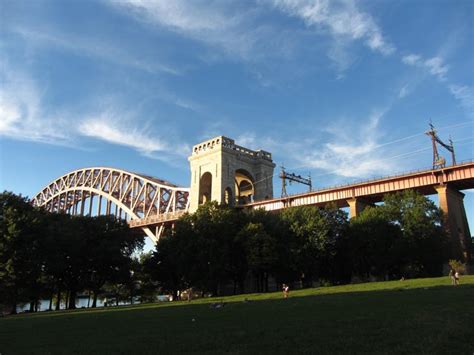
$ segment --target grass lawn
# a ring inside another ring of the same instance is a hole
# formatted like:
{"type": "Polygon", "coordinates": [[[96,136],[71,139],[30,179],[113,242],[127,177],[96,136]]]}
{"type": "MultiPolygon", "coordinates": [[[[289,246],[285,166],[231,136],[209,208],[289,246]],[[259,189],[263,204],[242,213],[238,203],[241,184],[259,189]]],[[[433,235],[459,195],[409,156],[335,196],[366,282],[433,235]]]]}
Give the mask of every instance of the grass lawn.
{"type": "Polygon", "coordinates": [[[84,354],[125,354],[148,353],[170,354],[187,352],[220,354],[273,353],[365,353],[388,354],[412,353],[421,354],[474,354],[474,276],[463,276],[459,287],[451,287],[449,277],[361,284],[290,291],[290,299],[282,299],[281,293],[255,294],[180,302],[153,304],[92,310],[81,310],[19,315],[0,319],[0,355],[28,353],[49,354],[79,353],[84,354]],[[225,307],[218,309],[209,308],[211,302],[226,301],[225,307]],[[242,302],[247,297],[251,302],[242,302]]]}

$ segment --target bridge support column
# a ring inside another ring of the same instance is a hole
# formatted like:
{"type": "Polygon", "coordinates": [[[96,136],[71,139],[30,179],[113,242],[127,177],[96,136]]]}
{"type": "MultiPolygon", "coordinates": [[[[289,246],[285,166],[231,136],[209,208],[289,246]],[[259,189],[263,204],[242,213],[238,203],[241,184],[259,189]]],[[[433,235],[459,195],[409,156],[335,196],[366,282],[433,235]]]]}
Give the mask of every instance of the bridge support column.
{"type": "Polygon", "coordinates": [[[350,218],[352,218],[356,217],[367,207],[373,205],[370,203],[365,202],[363,199],[357,198],[351,198],[346,200],[349,206],[350,211],[349,214],[350,218]]]}
{"type": "Polygon", "coordinates": [[[469,262],[471,257],[470,253],[471,243],[471,236],[468,223],[463,201],[464,194],[446,185],[437,186],[436,188],[439,200],[439,207],[445,214],[445,226],[449,234],[452,244],[451,257],[462,260],[465,262],[469,262]]]}
{"type": "Polygon", "coordinates": [[[92,216],[93,200],[94,195],[91,193],[90,192],[90,196],[89,207],[88,216],[92,216]]]}
{"type": "Polygon", "coordinates": [[[102,196],[100,195],[98,195],[98,199],[97,212],[97,216],[100,216],[101,214],[102,200],[102,196]]]}

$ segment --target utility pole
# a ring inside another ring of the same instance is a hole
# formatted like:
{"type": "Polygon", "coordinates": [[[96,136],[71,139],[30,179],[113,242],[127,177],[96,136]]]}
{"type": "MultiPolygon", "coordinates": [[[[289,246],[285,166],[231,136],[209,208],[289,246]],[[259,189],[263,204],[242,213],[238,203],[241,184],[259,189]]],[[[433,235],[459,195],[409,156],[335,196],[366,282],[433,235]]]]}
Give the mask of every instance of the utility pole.
{"type": "Polygon", "coordinates": [[[309,175],[307,179],[299,175],[293,174],[295,173],[290,173],[286,172],[284,167],[282,164],[281,168],[281,171],[279,175],[279,176],[282,180],[282,186],[281,197],[288,197],[287,190],[286,192],[287,180],[288,180],[290,185],[293,181],[294,182],[300,183],[308,186],[309,188],[309,192],[313,191],[312,190],[312,184],[311,175],[309,175]]]}
{"type": "Polygon", "coordinates": [[[437,143],[439,144],[451,153],[452,159],[452,165],[456,165],[455,155],[453,143],[451,136],[449,140],[449,144],[444,143],[438,136],[433,124],[432,124],[430,120],[429,127],[430,125],[430,130],[424,133],[431,137],[433,153],[433,169],[440,168],[444,168],[446,165],[446,161],[444,157],[440,156],[438,152],[437,143]]]}

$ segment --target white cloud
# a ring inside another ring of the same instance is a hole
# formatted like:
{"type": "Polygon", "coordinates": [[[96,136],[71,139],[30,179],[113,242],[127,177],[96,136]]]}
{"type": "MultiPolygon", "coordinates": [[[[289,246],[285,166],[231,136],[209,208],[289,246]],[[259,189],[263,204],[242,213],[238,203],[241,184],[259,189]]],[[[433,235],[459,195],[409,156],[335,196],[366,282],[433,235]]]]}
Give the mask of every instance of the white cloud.
{"type": "Polygon", "coordinates": [[[61,31],[52,31],[44,28],[38,29],[30,29],[23,27],[16,26],[9,29],[13,32],[21,36],[34,45],[52,45],[75,53],[80,56],[88,56],[97,58],[121,65],[137,69],[151,73],[156,73],[161,72],[174,75],[181,75],[180,70],[169,65],[160,63],[158,58],[153,58],[153,61],[144,59],[140,59],[134,56],[132,51],[127,51],[115,45],[89,37],[85,38],[78,36],[67,34],[61,31]]]}
{"type": "MultiPolygon", "coordinates": [[[[418,67],[422,69],[438,79],[440,81],[446,84],[447,87],[456,100],[460,101],[461,105],[467,112],[470,116],[474,114],[474,91],[472,87],[466,86],[462,86],[457,84],[447,83],[446,75],[449,70],[449,65],[444,63],[444,61],[441,57],[437,56],[427,59],[423,59],[422,55],[414,54],[410,54],[402,57],[402,62],[408,65],[418,67]]],[[[404,86],[399,95],[400,98],[404,97],[407,93],[404,86]]]]}
{"type": "Polygon", "coordinates": [[[456,99],[460,101],[462,106],[467,110],[470,115],[474,115],[474,90],[472,87],[466,86],[462,86],[453,84],[448,86],[451,93],[456,99]]]}
{"type": "Polygon", "coordinates": [[[266,136],[258,136],[253,132],[246,132],[239,135],[235,138],[235,144],[254,150],[259,150],[261,149],[267,151],[274,151],[275,149],[279,149],[280,145],[272,137],[266,136]]]}
{"type": "Polygon", "coordinates": [[[80,122],[77,128],[78,133],[82,135],[104,141],[111,144],[119,145],[131,148],[143,155],[151,158],[163,160],[168,160],[170,155],[179,156],[187,156],[191,150],[187,145],[181,145],[171,144],[164,139],[154,134],[149,133],[145,125],[142,129],[137,128],[137,123],[118,114],[107,111],[96,116],[90,117],[80,122]]]}
{"type": "Polygon", "coordinates": [[[437,56],[424,60],[421,55],[415,54],[410,54],[402,57],[402,62],[405,64],[418,67],[428,71],[431,75],[436,76],[439,80],[443,81],[447,78],[445,76],[449,70],[449,66],[444,63],[443,59],[437,56]]]}
{"type": "Polygon", "coordinates": [[[101,117],[88,119],[80,123],[78,129],[79,133],[86,136],[96,138],[111,143],[130,147],[144,153],[151,153],[157,151],[162,151],[166,150],[166,146],[157,139],[152,138],[134,128],[127,127],[125,128],[120,128],[112,123],[108,122],[109,120],[104,118],[104,116],[99,116],[101,117]]]}
{"type": "Polygon", "coordinates": [[[1,65],[3,69],[0,73],[0,80],[2,84],[0,87],[0,135],[16,139],[25,140],[55,144],[68,145],[70,138],[68,130],[65,129],[64,120],[44,112],[41,102],[41,94],[38,89],[36,82],[22,72],[11,69],[6,62],[2,62],[1,65]]]}
{"type": "Polygon", "coordinates": [[[424,65],[428,68],[430,73],[433,75],[437,76],[439,79],[444,80],[449,67],[447,67],[449,66],[444,64],[442,59],[438,57],[434,57],[430,59],[429,59],[424,62],[424,65]]]}
{"type": "Polygon", "coordinates": [[[408,85],[406,85],[402,87],[399,91],[398,97],[401,98],[402,98],[406,97],[409,93],[410,92],[409,89],[408,85]]]}
{"type": "Polygon", "coordinates": [[[391,54],[395,51],[395,47],[385,40],[381,30],[372,17],[368,14],[360,11],[353,1],[319,0],[273,0],[272,2],[277,8],[290,15],[301,18],[309,28],[313,26],[329,33],[334,36],[352,40],[362,40],[371,50],[379,52],[385,55],[391,54]]]}
{"type": "Polygon", "coordinates": [[[70,112],[52,113],[45,107],[42,101],[42,95],[38,89],[39,85],[28,75],[22,72],[12,70],[7,64],[2,62],[3,70],[0,74],[1,83],[0,90],[0,135],[15,139],[49,144],[78,147],[77,142],[82,136],[94,138],[113,144],[117,144],[131,148],[148,157],[168,161],[173,156],[186,157],[191,150],[186,144],[172,144],[154,135],[148,133],[146,125],[139,126],[138,114],[123,114],[124,110],[120,110],[121,114],[112,114],[110,109],[100,114],[91,115],[86,119],[82,119],[77,115],[70,112]]]}
{"type": "Polygon", "coordinates": [[[414,54],[410,54],[403,57],[402,58],[402,62],[408,65],[416,65],[420,63],[421,63],[421,56],[419,55],[414,54]]]}
{"type": "Polygon", "coordinates": [[[347,178],[366,178],[375,175],[380,175],[393,172],[396,167],[392,161],[384,159],[383,150],[378,149],[383,146],[377,142],[381,134],[378,131],[378,126],[381,119],[388,109],[376,110],[364,121],[358,121],[357,126],[363,128],[353,129],[349,129],[346,120],[344,125],[336,125],[327,130],[333,137],[332,141],[325,143],[320,149],[309,151],[303,151],[299,158],[299,163],[305,167],[323,170],[321,175],[332,174],[347,178]]]}
{"type": "Polygon", "coordinates": [[[347,41],[340,39],[338,39],[333,41],[327,55],[333,62],[335,66],[336,70],[338,74],[337,79],[341,79],[345,77],[345,72],[354,62],[355,58],[347,49],[347,41]]]}
{"type": "MultiPolygon", "coordinates": [[[[162,27],[211,46],[215,46],[240,59],[251,60],[258,56],[257,43],[261,43],[267,46],[278,33],[273,31],[267,26],[253,22],[257,9],[244,10],[236,3],[232,4],[221,1],[207,1],[197,0],[193,1],[177,0],[125,0],[119,1],[105,0],[110,5],[135,16],[138,20],[162,27]]],[[[275,48],[275,52],[281,49],[275,48]]]]}
{"type": "Polygon", "coordinates": [[[218,3],[215,3],[210,6],[209,2],[195,1],[190,2],[181,0],[175,0],[171,1],[163,0],[129,0],[115,1],[111,0],[111,5],[121,6],[132,11],[137,15],[150,21],[157,22],[165,26],[173,28],[177,30],[187,32],[209,30],[219,30],[228,27],[232,24],[232,19],[227,17],[222,13],[218,3]]]}
{"type": "MultiPolygon", "coordinates": [[[[347,51],[348,44],[356,40],[363,41],[369,49],[387,55],[396,50],[384,37],[380,28],[369,14],[360,11],[354,2],[345,0],[319,0],[315,1],[303,0],[259,0],[255,6],[249,6],[245,3],[221,1],[149,0],[103,0],[127,14],[133,14],[138,20],[158,26],[192,39],[220,49],[234,59],[254,62],[270,56],[291,57],[295,55],[295,47],[298,47],[298,31],[290,32],[282,30],[276,22],[269,23],[265,15],[269,7],[280,10],[283,15],[301,18],[307,26],[331,37],[331,41],[328,56],[335,64],[340,77],[353,61],[352,56],[347,51]]],[[[214,51],[211,56],[220,56],[214,51]]],[[[205,53],[200,58],[207,58],[205,53]]]]}

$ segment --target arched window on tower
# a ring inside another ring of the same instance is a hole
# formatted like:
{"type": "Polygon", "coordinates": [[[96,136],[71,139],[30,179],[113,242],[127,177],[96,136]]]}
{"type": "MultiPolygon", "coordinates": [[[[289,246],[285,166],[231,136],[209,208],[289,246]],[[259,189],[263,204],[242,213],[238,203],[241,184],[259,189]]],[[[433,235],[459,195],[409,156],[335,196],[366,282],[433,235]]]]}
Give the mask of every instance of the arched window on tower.
{"type": "Polygon", "coordinates": [[[229,187],[227,187],[224,192],[224,203],[229,206],[233,206],[234,204],[232,189],[229,187]]]}
{"type": "Polygon", "coordinates": [[[251,174],[247,171],[243,169],[238,169],[235,173],[235,186],[236,196],[235,200],[239,205],[253,202],[253,200],[255,193],[254,179],[251,174]]]}
{"type": "Polygon", "coordinates": [[[203,204],[211,200],[212,196],[212,174],[208,172],[206,172],[201,176],[199,188],[199,204],[203,204]]]}

